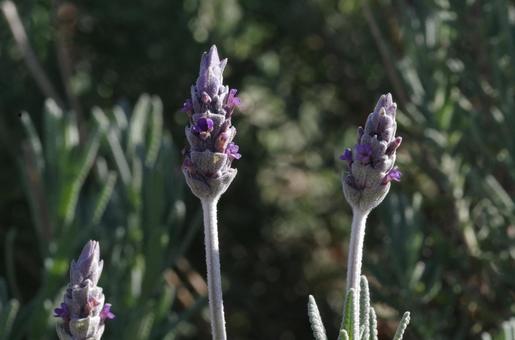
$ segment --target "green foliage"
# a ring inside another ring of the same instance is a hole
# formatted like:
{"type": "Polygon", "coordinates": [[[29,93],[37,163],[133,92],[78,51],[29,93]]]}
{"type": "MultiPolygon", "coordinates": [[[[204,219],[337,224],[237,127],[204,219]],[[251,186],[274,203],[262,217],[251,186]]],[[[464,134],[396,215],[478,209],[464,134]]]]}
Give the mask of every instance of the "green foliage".
{"type": "Polygon", "coordinates": [[[360,337],[356,334],[353,334],[353,330],[352,326],[354,322],[353,305],[356,303],[354,299],[359,300],[359,296],[357,296],[356,292],[352,287],[347,293],[345,299],[345,305],[344,312],[342,320],[342,326],[340,332],[345,331],[346,336],[351,340],[358,338],[360,337]]]}
{"type": "MultiPolygon", "coordinates": [[[[252,0],[248,1],[151,1],[131,4],[114,1],[78,1],[77,29],[74,36],[74,79],[81,105],[109,107],[113,102],[135,102],[141,92],[159,93],[164,105],[163,125],[182,137],[185,115],[173,113],[186,97],[202,51],[215,42],[231,62],[226,76],[240,91],[245,108],[235,118],[243,159],[236,164],[240,173],[220,206],[222,257],[229,332],[233,338],[310,339],[312,335],[305,323],[305,297],[310,290],[319,296],[319,309],[332,317],[324,319],[328,330],[339,328],[341,306],[330,301],[343,301],[344,279],[341,274],[351,217],[340,192],[338,155],[355,139],[355,128],[379,94],[390,90],[399,105],[399,134],[405,137],[397,159],[404,176],[381,207],[371,215],[366,238],[365,271],[369,278],[380,322],[374,327],[375,313],[370,310],[371,338],[393,338],[398,312],[409,308],[413,315],[405,339],[476,339],[514,314],[514,255],[515,140],[513,136],[515,80],[513,3],[506,0],[484,1],[447,0],[301,1],[252,0]]],[[[62,285],[69,259],[80,248],[78,240],[57,258],[56,229],[65,227],[61,222],[49,226],[42,222],[57,219],[55,196],[62,192],[73,198],[75,190],[50,186],[62,178],[35,179],[28,203],[21,189],[17,156],[30,152],[52,155],[52,147],[64,148],[60,132],[42,139],[40,151],[34,138],[19,153],[20,127],[18,111],[39,112],[43,100],[10,36],[5,20],[0,20],[0,128],[2,169],[0,175],[1,254],[0,272],[9,288],[4,304],[14,298],[22,302],[18,319],[25,317],[35,292],[52,283],[42,273],[59,268],[54,287],[62,285]],[[48,183],[49,199],[40,200],[39,183],[48,183]],[[54,232],[49,242],[43,238],[47,229],[54,232]],[[42,215],[35,217],[27,204],[42,215]]],[[[121,258],[141,269],[128,276],[138,291],[137,277],[148,267],[135,240],[147,238],[140,228],[127,229],[127,215],[113,214],[111,206],[138,207],[136,195],[126,190],[139,176],[128,154],[127,141],[103,128],[99,152],[106,169],[101,178],[96,163],[83,184],[75,210],[93,229],[68,226],[70,230],[85,230],[81,239],[108,233],[110,242],[102,249],[108,262],[121,258]],[[114,247],[129,236],[131,249],[114,247]],[[112,249],[125,252],[113,258],[112,249]]],[[[31,43],[54,83],[60,80],[50,2],[37,0],[17,3],[31,43]]],[[[168,244],[171,254],[166,263],[173,265],[194,237],[197,224],[193,216],[186,216],[186,226],[175,223],[168,244]]],[[[203,305],[199,300],[184,314],[174,315],[170,321],[192,331],[192,339],[210,332],[201,320],[193,326],[179,322],[203,305]]],[[[196,269],[202,272],[203,251],[200,244],[187,255],[196,269]]],[[[106,113],[110,125],[128,126],[120,108],[106,113]]],[[[84,116],[90,141],[98,127],[93,115],[85,110],[84,116]]],[[[33,114],[35,128],[44,137],[49,118],[33,114]]],[[[115,284],[103,277],[107,297],[115,284]]],[[[72,200],[61,212],[73,211],[72,200]]],[[[77,169],[70,169],[69,177],[78,177],[77,169]]],[[[31,169],[41,167],[33,157],[31,169]]],[[[175,211],[184,209],[181,197],[175,211]]],[[[177,170],[169,165],[167,175],[177,170]]]]}
{"type": "MultiPolygon", "coordinates": [[[[106,263],[100,284],[104,289],[107,301],[113,304],[117,319],[106,327],[105,339],[170,339],[181,333],[175,320],[184,318],[184,312],[179,313],[173,310],[176,293],[175,283],[168,278],[175,275],[173,267],[176,261],[182,258],[196,227],[186,230],[182,229],[184,214],[180,174],[171,170],[178,161],[177,150],[168,134],[162,131],[163,109],[160,98],[143,95],[138,101],[132,114],[116,107],[106,113],[97,107],[93,111],[93,119],[87,138],[81,139],[74,115],[62,112],[52,101],[47,101],[44,117],[44,144],[40,139],[27,112],[21,115],[28,139],[24,144],[20,165],[24,173],[26,190],[40,243],[40,250],[45,261],[41,288],[30,303],[24,304],[14,321],[19,305],[17,300],[6,301],[4,287],[0,306],[5,309],[0,324],[10,340],[25,337],[42,339],[54,338],[52,310],[59,302],[61,291],[67,281],[67,272],[71,259],[76,257],[84,241],[91,238],[100,240],[102,257],[106,263]]],[[[16,272],[7,272],[11,287],[16,288],[16,272]]],[[[7,241],[13,243],[14,234],[7,241]]]]}
{"type": "MultiPolygon", "coordinates": [[[[344,313],[341,328],[339,332],[339,340],[350,340],[354,339],[365,340],[377,340],[377,323],[375,311],[371,306],[368,282],[365,276],[361,276],[360,283],[360,289],[357,295],[353,287],[346,293],[344,313]],[[353,304],[358,300],[359,308],[360,329],[358,334],[353,334],[353,304]]],[[[314,299],[310,294],[308,305],[308,313],[315,340],[323,339],[327,339],[320,315],[314,299]]],[[[410,312],[405,312],[400,321],[394,336],[392,340],[402,340],[406,329],[410,320],[410,312]]]]}

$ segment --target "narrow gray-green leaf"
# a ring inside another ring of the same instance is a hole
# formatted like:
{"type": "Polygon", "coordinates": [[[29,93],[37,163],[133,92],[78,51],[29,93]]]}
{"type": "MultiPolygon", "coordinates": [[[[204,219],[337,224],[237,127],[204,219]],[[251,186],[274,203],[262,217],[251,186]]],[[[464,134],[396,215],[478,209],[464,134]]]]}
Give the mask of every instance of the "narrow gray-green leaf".
{"type": "Polygon", "coordinates": [[[147,152],[146,156],[145,165],[149,167],[153,167],[159,154],[159,150],[161,145],[163,129],[163,105],[161,99],[156,96],[152,96],[152,110],[150,120],[149,138],[147,152]]]}
{"type": "Polygon", "coordinates": [[[35,161],[36,166],[40,176],[42,176],[44,165],[43,150],[42,146],[41,141],[37,133],[29,114],[26,112],[21,112],[21,121],[29,139],[29,144],[33,154],[35,161]]]}
{"type": "Polygon", "coordinates": [[[326,332],[315,300],[313,296],[309,294],[308,303],[308,315],[312,330],[315,340],[327,340],[326,332]]]}
{"type": "Polygon", "coordinates": [[[113,108],[112,116],[113,114],[115,124],[119,131],[124,131],[128,128],[129,124],[127,118],[127,117],[122,107],[118,106],[117,106],[113,108]]]}
{"type": "Polygon", "coordinates": [[[93,214],[92,223],[94,225],[98,223],[103,215],[108,204],[114,189],[117,180],[117,176],[115,172],[111,171],[109,174],[102,190],[96,201],[96,202],[93,214]]]}
{"type": "Polygon", "coordinates": [[[394,336],[393,340],[402,340],[404,333],[409,323],[410,319],[410,312],[405,312],[400,322],[396,332],[394,336]]]}
{"type": "Polygon", "coordinates": [[[59,208],[59,215],[63,217],[65,225],[69,225],[73,220],[81,189],[90,170],[94,163],[100,144],[101,137],[102,135],[98,127],[92,135],[90,140],[87,145],[85,150],[83,150],[78,161],[78,165],[77,172],[71,181],[67,183],[60,203],[59,208]]]}
{"type": "Polygon", "coordinates": [[[352,287],[347,293],[345,301],[344,315],[343,317],[341,329],[346,330],[349,338],[349,340],[353,340],[355,338],[352,329],[353,321],[354,323],[353,316],[353,305],[355,297],[355,291],[352,287]]]}
{"type": "Polygon", "coordinates": [[[339,335],[339,339],[342,340],[349,340],[349,336],[346,330],[341,330],[339,335]]]}
{"type": "Polygon", "coordinates": [[[363,327],[363,333],[359,335],[361,340],[368,340],[370,336],[369,323],[370,298],[368,281],[363,274],[360,281],[360,328],[363,327]]]}
{"type": "Polygon", "coordinates": [[[150,97],[147,93],[140,96],[140,97],[134,108],[130,122],[127,148],[127,152],[129,153],[129,157],[133,156],[137,151],[139,149],[143,146],[144,142],[145,131],[147,126],[148,121],[147,117],[150,111],[150,97]]]}
{"type": "MultiPolygon", "coordinates": [[[[0,308],[0,340],[8,340],[14,321],[19,309],[20,303],[16,300],[10,300],[5,308],[0,308]]],[[[1,304],[0,307],[4,307],[1,304]]]]}
{"type": "Polygon", "coordinates": [[[141,340],[145,340],[149,339],[149,338],[155,318],[154,312],[153,312],[149,310],[145,313],[143,318],[139,320],[139,326],[136,333],[137,333],[137,337],[136,338],[141,340]]]}
{"type": "Polygon", "coordinates": [[[159,299],[158,305],[156,307],[156,319],[160,320],[166,318],[174,302],[176,291],[176,287],[172,286],[167,283],[163,283],[162,293],[159,299]]]}
{"type": "Polygon", "coordinates": [[[502,326],[504,335],[504,339],[509,340],[515,340],[515,319],[513,318],[509,320],[502,323],[502,326]]]}
{"type": "Polygon", "coordinates": [[[120,174],[123,183],[127,188],[129,185],[132,177],[129,165],[126,156],[122,147],[120,141],[114,128],[113,127],[107,132],[107,137],[108,143],[116,165],[120,174]]]}
{"type": "Polygon", "coordinates": [[[369,314],[370,323],[369,321],[370,337],[370,339],[373,340],[378,340],[377,320],[376,312],[375,311],[373,307],[370,307],[369,314]]]}

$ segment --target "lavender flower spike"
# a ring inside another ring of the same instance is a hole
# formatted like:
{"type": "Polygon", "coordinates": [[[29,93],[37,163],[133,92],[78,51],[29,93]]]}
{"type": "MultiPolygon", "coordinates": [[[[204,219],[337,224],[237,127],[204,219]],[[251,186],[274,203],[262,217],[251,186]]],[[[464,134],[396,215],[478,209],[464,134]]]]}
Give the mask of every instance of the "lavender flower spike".
{"type": "Polygon", "coordinates": [[[393,102],[391,93],[381,96],[373,112],[369,115],[364,128],[358,128],[358,140],[351,153],[347,150],[342,158],[348,162],[348,171],[343,180],[343,189],[346,199],[353,208],[364,212],[368,212],[380,204],[388,192],[391,180],[400,181],[401,172],[395,167],[396,151],[402,141],[402,137],[395,137],[397,124],[395,120],[397,105],[393,102]]]}
{"type": "Polygon", "coordinates": [[[227,63],[227,59],[220,60],[216,47],[213,45],[208,52],[203,54],[200,65],[200,72],[195,85],[191,89],[191,99],[187,100],[182,110],[187,112],[190,120],[185,132],[188,141],[188,145],[184,152],[183,172],[187,183],[194,194],[201,199],[218,197],[225,192],[230,184],[236,176],[237,170],[231,167],[232,161],[239,158],[239,154],[234,152],[238,146],[232,142],[237,130],[231,125],[231,118],[235,107],[239,105],[240,101],[236,95],[237,91],[223,84],[223,71],[227,63]]]}
{"type": "Polygon", "coordinates": [[[84,247],[77,261],[72,261],[70,272],[70,280],[64,298],[64,302],[60,304],[60,307],[54,310],[54,316],[61,318],[56,325],[57,334],[60,340],[100,340],[104,330],[106,319],[114,319],[115,315],[110,311],[111,305],[103,302],[106,300],[101,287],[97,286],[103,267],[103,262],[100,258],[99,242],[95,241],[88,241],[84,247]]]}
{"type": "Polygon", "coordinates": [[[209,306],[211,329],[213,340],[227,340],[224,315],[218,238],[217,205],[219,199],[229,186],[235,177],[238,170],[231,167],[233,160],[242,158],[238,146],[232,141],[237,131],[231,124],[231,118],[235,109],[240,103],[240,99],[236,96],[237,90],[224,85],[222,75],[228,59],[220,60],[216,47],[212,46],[208,52],[203,54],[200,66],[200,72],[195,85],[191,89],[191,99],[186,101],[182,109],[188,114],[189,123],[185,130],[188,144],[184,152],[184,158],[182,169],[187,183],[191,190],[201,201],[203,211],[209,306]]]}
{"type": "MultiPolygon", "coordinates": [[[[396,156],[396,151],[402,141],[402,137],[395,137],[396,127],[397,127],[395,119],[397,106],[393,101],[390,93],[381,96],[373,112],[369,114],[364,129],[360,127],[358,131],[358,138],[357,143],[352,150],[347,149],[340,158],[347,162],[348,170],[343,179],[343,191],[346,199],[352,208],[353,213],[347,270],[347,295],[353,292],[359,296],[360,292],[360,281],[366,220],[370,211],[381,203],[389,191],[391,181],[400,181],[401,173],[394,165],[396,156]]],[[[345,330],[352,334],[359,334],[360,327],[359,308],[358,298],[352,302],[352,328],[345,330]]]]}

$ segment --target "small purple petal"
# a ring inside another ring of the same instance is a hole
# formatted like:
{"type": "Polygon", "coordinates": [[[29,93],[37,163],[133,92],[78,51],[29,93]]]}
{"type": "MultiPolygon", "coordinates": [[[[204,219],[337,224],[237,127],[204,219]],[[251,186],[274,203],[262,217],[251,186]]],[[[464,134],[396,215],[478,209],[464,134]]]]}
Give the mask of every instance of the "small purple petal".
{"type": "Polygon", "coordinates": [[[237,106],[240,104],[240,100],[236,95],[238,91],[236,90],[238,89],[231,89],[229,92],[229,96],[228,94],[226,105],[232,107],[237,106]]]}
{"type": "Polygon", "coordinates": [[[368,144],[358,144],[356,147],[356,153],[357,151],[356,159],[361,162],[364,163],[369,163],[371,159],[372,153],[372,147],[368,144]]]}
{"type": "Polygon", "coordinates": [[[238,92],[237,89],[231,89],[227,97],[225,107],[229,117],[231,116],[235,108],[241,104],[241,102],[240,98],[236,96],[237,92],[238,92]]]}
{"type": "Polygon", "coordinates": [[[239,149],[239,146],[234,143],[230,142],[232,143],[229,143],[225,152],[231,159],[239,159],[241,158],[241,154],[238,153],[239,149]]]}
{"type": "Polygon", "coordinates": [[[349,162],[352,162],[352,153],[351,149],[347,148],[344,152],[339,158],[341,160],[349,162]]]}
{"type": "Polygon", "coordinates": [[[61,303],[60,305],[60,309],[59,307],[54,309],[54,317],[60,317],[64,319],[68,317],[69,317],[69,312],[68,307],[65,303],[61,303]]]}
{"type": "Polygon", "coordinates": [[[183,104],[181,111],[187,113],[191,113],[193,109],[192,99],[187,99],[183,104]]]}
{"type": "Polygon", "coordinates": [[[402,174],[398,168],[396,167],[394,168],[392,168],[386,175],[383,181],[384,185],[385,184],[392,181],[400,182],[400,181],[402,174]]]}
{"type": "Polygon", "coordinates": [[[198,119],[196,123],[193,127],[193,132],[199,133],[204,132],[209,132],[213,130],[214,124],[213,120],[209,118],[203,117],[198,119]]]}
{"type": "Polygon", "coordinates": [[[106,303],[103,307],[101,312],[100,313],[100,318],[103,320],[110,319],[114,319],[115,317],[114,312],[113,314],[110,310],[112,305],[108,303],[106,303]]]}

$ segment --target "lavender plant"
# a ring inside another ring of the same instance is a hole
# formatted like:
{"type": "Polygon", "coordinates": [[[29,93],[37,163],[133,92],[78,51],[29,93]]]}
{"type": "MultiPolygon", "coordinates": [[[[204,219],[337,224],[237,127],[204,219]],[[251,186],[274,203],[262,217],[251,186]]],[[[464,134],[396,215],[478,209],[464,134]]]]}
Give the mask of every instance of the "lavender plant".
{"type": "MultiPolygon", "coordinates": [[[[377,322],[375,310],[370,305],[369,289],[366,277],[361,275],[361,271],[366,220],[370,212],[381,203],[389,192],[391,181],[400,181],[401,173],[395,165],[396,151],[402,141],[402,137],[395,137],[397,124],[395,119],[397,106],[393,101],[392,97],[389,93],[380,97],[373,112],[369,114],[364,129],[359,126],[357,144],[351,149],[346,149],[340,159],[347,162],[347,171],[344,175],[342,181],[344,195],[353,212],[347,270],[347,280],[346,295],[343,312],[343,318],[340,329],[339,340],[377,340],[377,322]]],[[[308,313],[315,340],[323,340],[328,339],[314,298],[310,295],[308,305],[308,313]]],[[[403,316],[393,340],[401,340],[411,317],[407,311],[403,316]]]]}
{"type": "MultiPolygon", "coordinates": [[[[184,221],[182,174],[168,171],[177,166],[179,151],[162,124],[163,106],[159,97],[143,94],[134,106],[116,106],[105,110],[95,107],[91,112],[88,132],[83,144],[78,143],[78,124],[73,115],[60,109],[52,100],[48,100],[42,114],[43,130],[39,135],[28,113],[23,113],[20,118],[27,136],[22,145],[20,164],[33,219],[41,255],[48,263],[39,279],[42,283],[36,296],[24,305],[7,295],[9,282],[16,286],[15,275],[10,275],[5,281],[0,277],[0,340],[25,338],[42,340],[55,338],[55,320],[49,317],[53,308],[46,302],[57,297],[67,268],[61,265],[74,256],[74,243],[69,241],[72,237],[79,243],[85,242],[93,232],[110,248],[102,257],[117,265],[109,269],[109,276],[102,287],[110,292],[110,298],[124,314],[117,314],[117,321],[109,326],[109,338],[133,340],[163,339],[183,335],[190,329],[188,318],[202,307],[204,283],[201,279],[198,290],[192,288],[186,289],[190,297],[187,304],[177,296],[177,287],[183,283],[171,280],[172,274],[183,271],[177,264],[183,257],[201,225],[196,216],[186,229],[184,221]],[[173,308],[180,303],[182,308],[173,308]]],[[[7,252],[12,255],[16,245],[15,232],[6,237],[7,252]]],[[[10,259],[9,266],[15,266],[10,259]]]]}
{"type": "Polygon", "coordinates": [[[77,261],[72,261],[70,271],[70,280],[64,296],[64,301],[59,307],[54,310],[54,316],[62,319],[56,325],[56,329],[60,340],[100,340],[104,330],[106,320],[116,318],[110,309],[112,304],[105,303],[105,297],[102,291],[102,288],[97,286],[103,267],[103,262],[100,258],[99,242],[95,241],[88,241],[84,247],[77,261]]]}
{"type": "Polygon", "coordinates": [[[191,98],[184,103],[183,110],[189,117],[189,123],[185,131],[189,146],[184,150],[184,160],[182,168],[187,183],[191,190],[201,201],[203,211],[207,270],[209,307],[213,340],[226,340],[225,321],[223,307],[217,225],[217,204],[221,196],[227,189],[237,174],[237,170],[231,167],[232,161],[242,156],[238,153],[239,147],[232,141],[237,131],[231,124],[231,118],[235,108],[239,105],[240,101],[236,94],[238,90],[223,85],[223,71],[227,63],[227,59],[220,60],[216,46],[213,45],[208,52],[202,55],[200,66],[200,72],[195,85],[191,86],[191,98]]]}

